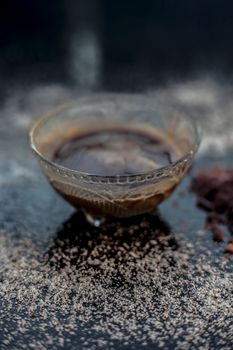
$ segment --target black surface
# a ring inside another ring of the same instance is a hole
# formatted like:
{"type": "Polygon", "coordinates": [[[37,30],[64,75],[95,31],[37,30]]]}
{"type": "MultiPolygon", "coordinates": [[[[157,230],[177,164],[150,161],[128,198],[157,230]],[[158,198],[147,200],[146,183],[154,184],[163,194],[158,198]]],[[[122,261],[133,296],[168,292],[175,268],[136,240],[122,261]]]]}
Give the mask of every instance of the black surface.
{"type": "Polygon", "coordinates": [[[230,95],[231,88],[210,79],[174,85],[153,93],[160,109],[166,100],[174,107],[192,112],[205,128],[205,138],[198,158],[192,170],[171,198],[162,204],[155,215],[126,220],[120,223],[108,223],[99,229],[91,228],[79,213],[75,214],[71,208],[55,194],[41,174],[29,150],[26,135],[28,126],[34,115],[63,100],[77,95],[77,91],[67,89],[63,86],[50,86],[36,87],[26,94],[16,91],[3,102],[2,109],[0,183],[0,229],[1,249],[0,266],[1,282],[0,339],[1,349],[47,348],[82,349],[157,349],[191,349],[202,348],[231,349],[233,345],[232,330],[232,257],[224,254],[226,243],[218,244],[212,241],[211,233],[202,231],[206,215],[195,206],[196,196],[189,192],[190,180],[194,172],[200,168],[218,165],[232,165],[232,124],[230,95]],[[225,111],[220,117],[213,115],[216,110],[225,111]],[[211,143],[216,146],[214,151],[208,148],[211,143]],[[95,261],[96,250],[101,261],[95,261]],[[103,253],[103,247],[107,249],[107,254],[103,253]],[[141,263],[148,264],[139,269],[141,263]],[[211,127],[210,120],[215,120],[211,127]]]}

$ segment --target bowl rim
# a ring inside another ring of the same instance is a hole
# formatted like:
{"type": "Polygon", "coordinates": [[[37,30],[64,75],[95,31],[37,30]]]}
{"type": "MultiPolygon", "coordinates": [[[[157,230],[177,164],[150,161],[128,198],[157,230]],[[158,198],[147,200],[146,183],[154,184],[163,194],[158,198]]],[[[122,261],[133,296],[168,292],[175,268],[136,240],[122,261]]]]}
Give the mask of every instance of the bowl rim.
{"type": "Polygon", "coordinates": [[[94,101],[94,99],[100,100],[98,99],[110,100],[115,97],[134,98],[142,98],[149,101],[152,97],[149,95],[144,94],[116,93],[93,93],[86,96],[80,96],[80,97],[58,105],[50,109],[35,119],[32,123],[28,133],[29,139],[29,144],[32,150],[37,157],[43,161],[48,165],[53,168],[54,168],[59,172],[63,172],[81,177],[92,178],[94,177],[96,180],[107,179],[113,180],[114,179],[129,179],[139,177],[152,176],[153,178],[162,173],[170,170],[177,165],[184,162],[189,156],[194,156],[200,146],[202,133],[199,124],[188,116],[183,117],[192,125],[195,135],[195,142],[182,157],[180,157],[170,164],[156,169],[144,172],[138,172],[133,174],[125,175],[102,175],[91,173],[81,171],[72,169],[63,166],[49,159],[42,154],[37,148],[34,141],[35,133],[36,129],[41,125],[51,118],[56,116],[56,114],[65,110],[71,108],[79,104],[85,103],[85,101],[94,101]]]}

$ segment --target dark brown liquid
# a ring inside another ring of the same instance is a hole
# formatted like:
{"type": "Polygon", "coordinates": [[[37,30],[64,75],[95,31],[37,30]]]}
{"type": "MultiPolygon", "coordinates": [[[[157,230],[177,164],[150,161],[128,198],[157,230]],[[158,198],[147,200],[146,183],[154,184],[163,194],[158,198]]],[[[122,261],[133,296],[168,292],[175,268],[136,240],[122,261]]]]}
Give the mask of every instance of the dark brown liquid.
{"type": "Polygon", "coordinates": [[[81,134],[63,143],[56,151],[53,156],[53,161],[67,168],[91,174],[108,176],[121,175],[128,175],[145,172],[157,169],[170,164],[176,158],[174,150],[170,143],[166,142],[163,138],[158,137],[158,135],[136,130],[120,130],[112,128],[107,130],[95,131],[81,134]]]}

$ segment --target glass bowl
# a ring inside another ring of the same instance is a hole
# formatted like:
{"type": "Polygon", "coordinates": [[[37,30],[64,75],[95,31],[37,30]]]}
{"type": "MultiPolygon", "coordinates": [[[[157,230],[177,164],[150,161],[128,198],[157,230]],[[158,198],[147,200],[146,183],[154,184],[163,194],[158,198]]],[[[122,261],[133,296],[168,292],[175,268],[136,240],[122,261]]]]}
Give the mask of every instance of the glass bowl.
{"type": "Polygon", "coordinates": [[[76,101],[65,104],[48,112],[33,124],[29,134],[31,147],[37,157],[42,170],[55,190],[74,207],[82,210],[85,214],[88,221],[97,226],[107,217],[116,217],[120,218],[133,216],[153,211],[156,206],[169,196],[180,182],[190,167],[200,142],[200,133],[193,120],[182,114],[168,111],[161,114],[153,98],[145,95],[125,94],[106,94],[83,97],[76,101]],[[53,155],[59,146],[76,134],[78,130],[87,128],[91,125],[97,127],[101,130],[102,125],[122,125],[136,127],[140,129],[154,127],[177,146],[178,158],[167,166],[161,168],[129,175],[104,176],[86,173],[61,166],[53,161],[53,155]]]}

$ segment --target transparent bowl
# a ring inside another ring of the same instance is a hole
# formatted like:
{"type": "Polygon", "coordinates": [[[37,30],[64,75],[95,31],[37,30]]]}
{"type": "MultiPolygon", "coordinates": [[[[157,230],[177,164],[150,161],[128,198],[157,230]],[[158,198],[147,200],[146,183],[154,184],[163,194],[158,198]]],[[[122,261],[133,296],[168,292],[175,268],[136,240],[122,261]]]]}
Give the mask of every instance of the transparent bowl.
{"type": "Polygon", "coordinates": [[[72,205],[76,208],[83,210],[88,221],[97,226],[107,217],[129,217],[153,211],[156,206],[169,196],[180,182],[190,167],[194,156],[199,147],[200,139],[200,133],[194,122],[186,116],[174,111],[161,113],[153,98],[145,95],[114,94],[84,96],[76,101],[65,104],[50,111],[35,122],[30,131],[30,144],[39,161],[41,168],[56,191],[72,205]],[[161,168],[130,175],[103,176],[94,174],[90,174],[63,167],[53,161],[53,155],[59,146],[76,134],[78,130],[87,128],[91,125],[101,130],[103,125],[122,125],[122,124],[143,129],[152,126],[157,128],[160,132],[177,146],[179,156],[173,163],[161,168]]]}

